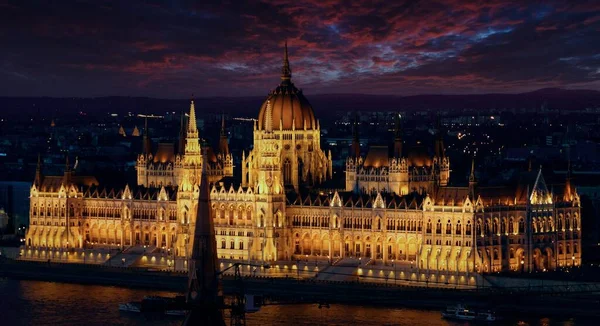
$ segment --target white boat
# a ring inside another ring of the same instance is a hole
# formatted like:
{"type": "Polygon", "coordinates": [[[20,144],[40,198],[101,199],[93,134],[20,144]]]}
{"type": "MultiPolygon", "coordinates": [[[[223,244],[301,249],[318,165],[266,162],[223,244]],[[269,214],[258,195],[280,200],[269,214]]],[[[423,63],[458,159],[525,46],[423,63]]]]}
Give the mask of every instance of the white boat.
{"type": "Polygon", "coordinates": [[[173,316],[185,316],[187,312],[186,310],[165,310],[164,314],[166,315],[173,316]]]}
{"type": "Polygon", "coordinates": [[[461,304],[449,306],[442,313],[442,318],[467,321],[478,321],[493,322],[499,319],[493,311],[489,310],[478,310],[468,306],[461,304]]]}
{"type": "Polygon", "coordinates": [[[131,312],[139,313],[141,312],[140,305],[136,303],[131,302],[129,303],[119,304],[119,309],[120,311],[131,312]]]}

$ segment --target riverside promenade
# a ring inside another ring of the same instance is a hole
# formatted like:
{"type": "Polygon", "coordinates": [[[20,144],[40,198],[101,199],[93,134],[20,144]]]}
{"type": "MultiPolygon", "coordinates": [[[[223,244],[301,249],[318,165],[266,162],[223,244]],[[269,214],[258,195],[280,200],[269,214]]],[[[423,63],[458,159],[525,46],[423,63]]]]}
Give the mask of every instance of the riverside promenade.
{"type": "MultiPolygon", "coordinates": [[[[551,283],[546,282],[543,288],[527,286],[519,287],[484,287],[471,289],[451,288],[436,288],[403,284],[363,282],[361,280],[340,282],[321,280],[317,278],[268,277],[246,275],[243,280],[246,293],[264,296],[267,303],[308,303],[325,302],[333,304],[351,304],[406,307],[429,309],[442,309],[447,305],[459,302],[470,304],[485,305],[495,308],[498,312],[548,315],[600,317],[600,312],[597,308],[600,303],[600,291],[589,291],[570,294],[568,290],[563,289],[557,293],[551,283]]],[[[166,290],[183,293],[187,287],[187,274],[180,272],[159,271],[140,268],[99,265],[16,260],[2,257],[0,261],[0,277],[71,283],[108,285],[166,290]]],[[[238,283],[229,275],[223,275],[223,288],[225,296],[234,294],[239,290],[238,283]]],[[[507,282],[496,277],[495,282],[507,282]]],[[[569,287],[575,289],[575,283],[569,287]]]]}

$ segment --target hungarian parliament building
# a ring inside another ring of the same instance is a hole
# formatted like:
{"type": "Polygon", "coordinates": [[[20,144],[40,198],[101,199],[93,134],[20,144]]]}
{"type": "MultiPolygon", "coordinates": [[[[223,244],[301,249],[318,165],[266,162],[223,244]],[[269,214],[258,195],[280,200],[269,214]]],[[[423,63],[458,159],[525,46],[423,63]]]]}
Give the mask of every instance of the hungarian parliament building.
{"type": "Polygon", "coordinates": [[[106,189],[92,176],[78,175],[67,162],[63,176],[44,176],[39,165],[30,192],[30,227],[26,236],[27,246],[51,248],[70,248],[150,246],[164,249],[183,260],[188,257],[196,219],[208,216],[196,216],[201,173],[206,170],[211,191],[210,198],[219,258],[239,260],[290,261],[301,259],[327,259],[331,261],[345,257],[357,257],[378,263],[403,262],[422,269],[459,272],[540,271],[581,264],[581,234],[580,199],[568,176],[562,188],[549,191],[541,168],[523,171],[515,184],[491,187],[478,186],[472,166],[468,185],[455,187],[450,184],[450,159],[446,156],[440,124],[431,148],[404,144],[398,121],[392,146],[370,146],[362,157],[356,125],[351,150],[345,165],[345,186],[333,190],[324,186],[333,177],[331,152],[322,151],[320,123],[304,93],[293,85],[286,44],[280,84],[270,92],[260,109],[253,128],[253,149],[243,153],[241,160],[241,178],[233,178],[233,159],[223,130],[217,149],[203,144],[197,127],[194,101],[190,105],[188,122],[183,121],[180,144],[160,144],[153,153],[146,127],[142,152],[137,159],[137,185],[125,185],[120,189],[106,189]]]}

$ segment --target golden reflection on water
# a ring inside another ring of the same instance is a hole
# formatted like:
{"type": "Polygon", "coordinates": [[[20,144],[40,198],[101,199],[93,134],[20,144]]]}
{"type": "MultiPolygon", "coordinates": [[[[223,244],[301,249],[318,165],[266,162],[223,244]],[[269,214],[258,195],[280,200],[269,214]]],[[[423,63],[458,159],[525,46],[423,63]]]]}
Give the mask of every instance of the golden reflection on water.
{"type": "MultiPolygon", "coordinates": [[[[0,325],[84,325],[88,326],[103,325],[181,325],[181,318],[163,317],[149,319],[143,316],[118,312],[118,304],[130,301],[138,301],[147,295],[175,296],[173,292],[132,289],[109,286],[82,285],[35,281],[23,281],[0,279],[0,325]]],[[[374,325],[408,325],[412,326],[427,325],[470,325],[464,322],[453,322],[441,319],[439,311],[428,310],[342,305],[331,304],[329,308],[320,308],[315,304],[303,304],[299,305],[272,305],[263,307],[259,312],[247,315],[247,326],[286,325],[335,325],[344,326],[357,325],[361,326],[374,325]]],[[[502,325],[561,325],[565,326],[596,325],[585,321],[563,320],[555,320],[547,318],[532,318],[526,322],[517,320],[505,320],[495,324],[502,325]]]]}

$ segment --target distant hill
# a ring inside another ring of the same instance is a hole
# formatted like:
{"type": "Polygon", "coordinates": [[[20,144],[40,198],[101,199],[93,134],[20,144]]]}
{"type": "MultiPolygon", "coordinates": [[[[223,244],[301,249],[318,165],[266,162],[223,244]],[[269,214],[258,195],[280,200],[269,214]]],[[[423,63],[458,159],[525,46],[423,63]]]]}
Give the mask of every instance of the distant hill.
{"type": "MultiPolygon", "coordinates": [[[[336,111],[345,111],[358,110],[362,111],[417,110],[460,109],[538,109],[546,102],[547,107],[568,110],[600,107],[600,91],[592,90],[570,90],[555,88],[547,88],[530,92],[517,94],[440,95],[420,95],[410,96],[347,94],[326,94],[306,95],[320,117],[336,111]]],[[[0,116],[16,116],[31,115],[54,116],[61,113],[74,113],[82,111],[90,115],[105,115],[111,113],[125,114],[129,112],[136,113],[157,113],[162,114],[166,111],[180,112],[189,108],[189,100],[175,99],[161,99],[142,97],[59,98],[41,97],[32,98],[17,97],[0,97],[0,116]]],[[[201,112],[229,112],[233,114],[251,116],[255,115],[265,96],[253,97],[216,97],[195,99],[197,110],[201,112]]]]}

